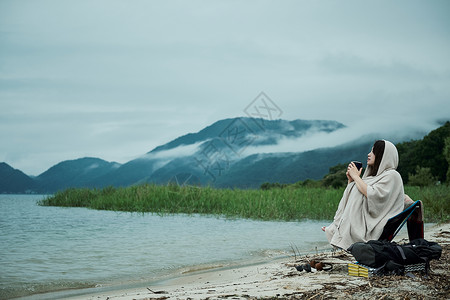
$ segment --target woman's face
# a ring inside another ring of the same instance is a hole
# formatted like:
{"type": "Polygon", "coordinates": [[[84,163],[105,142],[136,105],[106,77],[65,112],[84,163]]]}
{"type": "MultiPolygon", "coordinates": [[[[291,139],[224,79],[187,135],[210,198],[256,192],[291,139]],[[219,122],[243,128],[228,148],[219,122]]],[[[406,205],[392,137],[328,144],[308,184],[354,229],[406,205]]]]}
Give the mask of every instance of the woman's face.
{"type": "Polygon", "coordinates": [[[369,166],[373,166],[375,162],[375,156],[373,152],[373,146],[371,150],[372,151],[368,154],[367,165],[369,166]]]}

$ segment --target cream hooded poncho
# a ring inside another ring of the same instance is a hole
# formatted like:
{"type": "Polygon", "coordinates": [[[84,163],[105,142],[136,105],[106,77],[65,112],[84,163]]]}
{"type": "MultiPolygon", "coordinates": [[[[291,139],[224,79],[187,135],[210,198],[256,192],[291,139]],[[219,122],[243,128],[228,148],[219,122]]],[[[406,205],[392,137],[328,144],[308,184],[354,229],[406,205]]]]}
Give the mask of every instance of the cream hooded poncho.
{"type": "Polygon", "coordinates": [[[331,245],[344,249],[348,249],[354,242],[366,242],[370,240],[375,240],[379,238],[388,219],[402,211],[404,204],[404,195],[403,182],[400,175],[396,170],[398,163],[398,153],[396,148],[391,142],[385,141],[385,147],[382,159],[376,176],[368,176],[372,167],[370,165],[366,169],[362,178],[367,185],[367,198],[359,191],[354,182],[349,183],[344,192],[335,215],[333,223],[325,228],[326,235],[331,245]]]}

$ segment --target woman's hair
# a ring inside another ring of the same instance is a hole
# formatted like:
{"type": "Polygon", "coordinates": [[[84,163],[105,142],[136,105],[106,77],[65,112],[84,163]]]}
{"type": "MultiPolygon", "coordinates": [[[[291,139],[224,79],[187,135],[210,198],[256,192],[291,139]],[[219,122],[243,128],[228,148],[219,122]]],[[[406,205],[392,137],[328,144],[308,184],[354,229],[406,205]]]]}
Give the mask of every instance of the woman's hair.
{"type": "Polygon", "coordinates": [[[373,166],[372,166],[370,174],[367,175],[371,176],[375,176],[377,173],[383,156],[385,148],[385,141],[383,140],[378,140],[374,143],[373,148],[373,150],[372,151],[375,156],[375,161],[373,166]]]}

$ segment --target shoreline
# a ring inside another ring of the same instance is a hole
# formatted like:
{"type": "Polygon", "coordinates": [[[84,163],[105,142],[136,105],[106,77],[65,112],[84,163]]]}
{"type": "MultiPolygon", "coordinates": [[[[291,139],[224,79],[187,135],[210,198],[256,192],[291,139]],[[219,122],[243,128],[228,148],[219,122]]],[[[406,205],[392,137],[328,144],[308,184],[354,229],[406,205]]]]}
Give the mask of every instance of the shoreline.
{"type": "MultiPolygon", "coordinates": [[[[119,287],[115,289],[111,287],[86,289],[74,291],[64,291],[38,295],[27,299],[55,299],[61,297],[72,300],[95,299],[145,300],[150,299],[224,299],[287,298],[314,298],[319,295],[327,299],[377,299],[387,296],[392,299],[402,299],[407,296],[419,299],[440,299],[449,294],[449,278],[448,274],[450,239],[450,223],[446,222],[425,228],[425,240],[437,242],[443,247],[441,259],[431,261],[431,270],[428,278],[417,272],[412,277],[406,276],[378,276],[369,278],[349,276],[347,272],[347,264],[354,261],[353,257],[342,250],[308,254],[299,256],[275,258],[266,262],[208,269],[181,273],[177,276],[130,287],[119,287]],[[320,260],[332,264],[333,269],[329,271],[317,271],[313,268],[311,273],[297,271],[294,266],[305,263],[312,259],[320,260]]],[[[408,242],[404,233],[395,240],[399,243],[408,242]]]]}

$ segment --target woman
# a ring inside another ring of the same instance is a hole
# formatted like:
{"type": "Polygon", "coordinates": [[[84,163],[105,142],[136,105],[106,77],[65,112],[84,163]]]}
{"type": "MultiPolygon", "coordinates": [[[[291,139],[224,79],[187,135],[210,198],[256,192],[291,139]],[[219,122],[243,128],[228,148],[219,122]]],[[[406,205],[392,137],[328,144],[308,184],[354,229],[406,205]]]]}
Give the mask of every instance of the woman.
{"type": "Polygon", "coordinates": [[[348,249],[354,242],[366,242],[370,240],[375,240],[379,238],[388,219],[402,211],[404,207],[404,200],[405,198],[402,179],[400,175],[396,170],[398,163],[398,153],[396,148],[390,141],[379,140],[375,142],[371,151],[368,155],[367,163],[367,167],[361,179],[360,175],[362,169],[358,170],[353,162],[349,164],[346,174],[348,179],[348,183],[335,215],[333,223],[327,227],[322,227],[331,245],[344,249],[348,249]]]}

